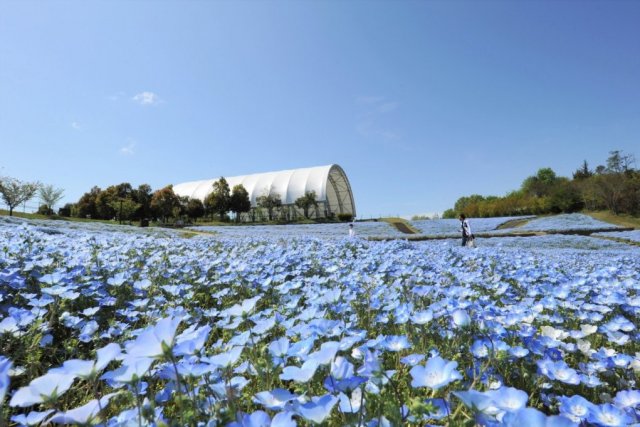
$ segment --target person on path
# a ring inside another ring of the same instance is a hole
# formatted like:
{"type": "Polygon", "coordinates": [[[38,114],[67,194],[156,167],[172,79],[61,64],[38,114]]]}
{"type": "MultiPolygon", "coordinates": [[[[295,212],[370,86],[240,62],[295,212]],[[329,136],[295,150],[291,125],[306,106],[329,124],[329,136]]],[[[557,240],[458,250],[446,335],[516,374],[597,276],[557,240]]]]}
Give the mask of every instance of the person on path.
{"type": "Polygon", "coordinates": [[[460,214],[459,219],[461,221],[462,241],[462,247],[465,247],[469,241],[473,241],[473,234],[472,234],[469,222],[464,214],[460,214]]]}
{"type": "Polygon", "coordinates": [[[353,223],[350,223],[349,226],[349,237],[351,238],[355,237],[355,232],[354,228],[353,223]]]}

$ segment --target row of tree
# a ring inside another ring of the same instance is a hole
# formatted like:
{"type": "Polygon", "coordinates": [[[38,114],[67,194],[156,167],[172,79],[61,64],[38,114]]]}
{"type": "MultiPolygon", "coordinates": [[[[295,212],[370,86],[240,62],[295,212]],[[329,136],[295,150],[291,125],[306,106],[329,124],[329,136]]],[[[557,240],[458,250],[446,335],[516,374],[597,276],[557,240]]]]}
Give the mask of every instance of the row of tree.
{"type": "Polygon", "coordinates": [[[462,197],[456,201],[454,208],[444,212],[443,218],[455,218],[461,213],[475,217],[485,217],[577,212],[583,210],[608,210],[615,214],[623,214],[640,215],[640,170],[636,169],[634,156],[617,150],[610,153],[605,165],[599,165],[592,171],[586,161],[574,172],[572,178],[560,177],[550,168],[539,169],[536,175],[528,177],[523,181],[520,189],[509,193],[505,197],[473,195],[462,197]]]}
{"type": "MultiPolygon", "coordinates": [[[[228,220],[230,211],[237,222],[241,219],[241,215],[253,211],[248,192],[242,184],[230,188],[226,178],[222,177],[213,183],[212,190],[206,197],[203,202],[197,199],[175,195],[171,184],[154,192],[147,183],[134,188],[128,183],[110,186],[103,190],[96,186],[86,193],[74,204],[68,204],[59,210],[59,215],[99,219],[117,219],[121,221],[135,221],[155,218],[165,222],[171,219],[188,218],[194,221],[207,216],[213,218],[216,214],[222,222],[228,220]]],[[[279,194],[268,189],[256,199],[257,206],[265,210],[270,221],[279,216],[283,204],[279,194]]],[[[295,201],[295,205],[303,211],[305,217],[309,218],[311,208],[318,205],[315,192],[310,191],[295,201]]]]}
{"type": "Polygon", "coordinates": [[[38,212],[43,213],[48,215],[53,214],[55,205],[63,198],[64,190],[56,188],[51,185],[42,184],[38,182],[26,182],[10,177],[0,177],[0,196],[5,204],[9,207],[9,215],[12,216],[15,208],[39,195],[41,202],[38,212]]]}

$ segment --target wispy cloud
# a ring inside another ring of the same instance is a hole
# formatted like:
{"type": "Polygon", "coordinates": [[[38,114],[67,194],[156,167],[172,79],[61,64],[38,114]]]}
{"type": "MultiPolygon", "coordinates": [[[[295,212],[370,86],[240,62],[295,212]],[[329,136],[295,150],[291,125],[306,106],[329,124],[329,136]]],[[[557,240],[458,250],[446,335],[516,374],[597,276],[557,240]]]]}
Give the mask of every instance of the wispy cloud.
{"type": "Polygon", "coordinates": [[[76,130],[82,130],[82,128],[80,124],[78,122],[74,121],[71,123],[71,127],[76,130]]]}
{"type": "Polygon", "coordinates": [[[113,102],[118,101],[122,98],[126,97],[126,93],[122,91],[118,91],[118,92],[112,94],[108,96],[107,97],[108,100],[113,101],[113,102]]]}
{"type": "Polygon", "coordinates": [[[365,96],[356,98],[356,104],[365,108],[357,117],[355,129],[361,135],[365,137],[375,137],[387,140],[394,140],[399,139],[401,135],[396,131],[388,128],[383,124],[385,116],[393,112],[399,108],[399,103],[395,101],[391,101],[387,100],[383,97],[375,96],[365,96]]]}
{"type": "Polygon", "coordinates": [[[121,147],[119,151],[121,155],[128,156],[133,156],[135,153],[135,148],[137,144],[137,142],[132,138],[127,138],[127,145],[121,147]]]}
{"type": "Polygon", "coordinates": [[[132,100],[143,106],[148,106],[157,105],[162,102],[158,95],[152,92],[146,91],[137,94],[131,98],[132,100]]]}

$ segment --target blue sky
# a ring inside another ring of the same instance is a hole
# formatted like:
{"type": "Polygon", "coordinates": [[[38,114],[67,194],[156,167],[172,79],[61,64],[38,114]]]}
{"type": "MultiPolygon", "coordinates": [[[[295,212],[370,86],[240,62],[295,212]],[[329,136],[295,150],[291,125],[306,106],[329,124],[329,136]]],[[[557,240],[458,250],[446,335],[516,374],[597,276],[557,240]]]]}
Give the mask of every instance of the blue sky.
{"type": "Polygon", "coordinates": [[[203,1],[4,1],[0,3],[0,174],[64,187],[67,201],[76,201],[86,190],[122,182],[147,183],[156,189],[170,183],[338,163],[349,175],[360,217],[443,212],[464,194],[504,195],[543,166],[568,177],[585,159],[593,166],[604,163],[611,149],[640,156],[640,2],[375,1],[225,2],[203,1]]]}

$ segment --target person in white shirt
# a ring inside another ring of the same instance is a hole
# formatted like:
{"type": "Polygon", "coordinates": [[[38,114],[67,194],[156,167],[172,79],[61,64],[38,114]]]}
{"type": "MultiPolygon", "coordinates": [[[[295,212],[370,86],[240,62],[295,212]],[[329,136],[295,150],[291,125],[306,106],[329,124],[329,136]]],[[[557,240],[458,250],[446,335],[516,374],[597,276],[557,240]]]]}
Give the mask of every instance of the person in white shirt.
{"type": "Polygon", "coordinates": [[[466,246],[468,241],[473,241],[474,238],[472,233],[471,230],[469,222],[464,214],[460,214],[459,219],[461,221],[462,241],[462,247],[466,246]]]}
{"type": "Polygon", "coordinates": [[[355,237],[355,231],[353,225],[353,223],[350,223],[349,226],[349,237],[355,237]]]}

